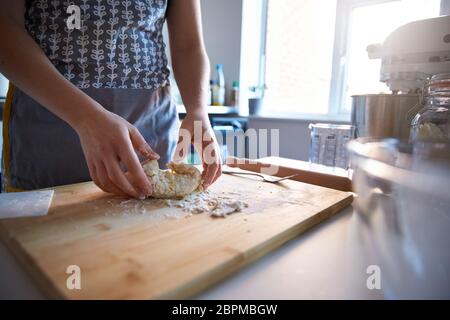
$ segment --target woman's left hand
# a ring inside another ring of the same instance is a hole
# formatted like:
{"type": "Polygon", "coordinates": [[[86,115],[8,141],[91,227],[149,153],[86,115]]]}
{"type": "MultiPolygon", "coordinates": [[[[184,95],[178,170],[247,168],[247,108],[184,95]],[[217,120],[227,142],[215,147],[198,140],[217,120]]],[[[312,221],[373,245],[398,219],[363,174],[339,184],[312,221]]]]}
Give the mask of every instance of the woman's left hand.
{"type": "Polygon", "coordinates": [[[207,188],[212,184],[221,176],[222,170],[222,163],[220,149],[211,126],[208,116],[206,112],[201,111],[197,112],[188,112],[182,122],[180,129],[179,138],[174,157],[174,161],[182,161],[189,153],[192,142],[195,149],[201,158],[203,167],[202,178],[202,185],[205,190],[207,188]]]}

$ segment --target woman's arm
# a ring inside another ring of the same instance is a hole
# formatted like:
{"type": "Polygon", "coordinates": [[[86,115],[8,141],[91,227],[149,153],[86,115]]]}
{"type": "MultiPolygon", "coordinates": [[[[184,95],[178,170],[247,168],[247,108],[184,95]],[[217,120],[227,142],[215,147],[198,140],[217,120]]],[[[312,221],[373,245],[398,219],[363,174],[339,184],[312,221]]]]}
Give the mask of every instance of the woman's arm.
{"type": "Polygon", "coordinates": [[[24,0],[14,1],[0,0],[0,4],[2,9],[0,15],[0,36],[2,40],[0,44],[0,67],[1,71],[9,80],[26,93],[72,126],[77,126],[83,118],[82,113],[92,114],[98,112],[101,107],[93,103],[86,95],[80,94],[78,90],[57,71],[41,49],[27,33],[24,26],[24,11],[25,9],[24,0]],[[74,107],[83,105],[83,108],[76,107],[74,107]]]}
{"type": "Polygon", "coordinates": [[[201,155],[204,169],[203,174],[204,187],[207,187],[218,179],[221,174],[221,164],[220,153],[207,113],[207,91],[210,73],[209,62],[203,42],[200,5],[199,0],[170,0],[167,17],[173,70],[187,113],[180,129],[190,132],[191,140],[183,139],[181,133],[175,156],[184,157],[193,139],[194,131],[194,124],[197,120],[201,125],[203,138],[201,146],[194,144],[201,155]]]}
{"type": "Polygon", "coordinates": [[[11,82],[46,108],[68,123],[78,133],[90,172],[92,178],[100,188],[108,192],[130,195],[136,197],[140,197],[151,192],[151,186],[142,169],[133,148],[150,158],[157,157],[136,129],[125,120],[109,112],[66,79],[55,68],[41,49],[29,35],[24,26],[24,13],[25,7],[24,0],[0,0],[0,66],[0,70],[11,82]],[[129,172],[128,176],[123,173],[119,165],[119,160],[125,164],[129,172]]]}

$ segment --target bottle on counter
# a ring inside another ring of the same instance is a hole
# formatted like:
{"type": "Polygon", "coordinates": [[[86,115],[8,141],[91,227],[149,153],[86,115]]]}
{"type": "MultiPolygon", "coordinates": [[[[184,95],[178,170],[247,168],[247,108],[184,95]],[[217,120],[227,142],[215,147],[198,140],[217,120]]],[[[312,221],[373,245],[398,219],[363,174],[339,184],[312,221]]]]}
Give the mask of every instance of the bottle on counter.
{"type": "Polygon", "coordinates": [[[210,106],[212,105],[212,96],[213,92],[212,90],[213,86],[213,82],[214,81],[210,80],[208,88],[207,101],[207,105],[210,106]]]}
{"type": "Polygon", "coordinates": [[[225,80],[223,71],[223,67],[221,64],[217,64],[215,72],[212,81],[213,82],[212,89],[212,105],[217,106],[224,106],[225,104],[225,80]]]}
{"type": "Polygon", "coordinates": [[[234,82],[233,80],[233,84],[231,98],[231,106],[236,107],[240,106],[239,105],[239,82],[235,80],[234,82]]]}

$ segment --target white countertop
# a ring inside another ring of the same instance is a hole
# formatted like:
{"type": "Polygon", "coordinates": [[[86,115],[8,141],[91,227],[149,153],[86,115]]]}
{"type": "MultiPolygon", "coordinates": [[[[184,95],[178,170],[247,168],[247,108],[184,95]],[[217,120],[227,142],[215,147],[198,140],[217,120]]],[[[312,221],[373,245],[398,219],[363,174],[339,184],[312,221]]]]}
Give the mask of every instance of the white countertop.
{"type": "MultiPolygon", "coordinates": [[[[366,286],[368,260],[365,256],[355,231],[358,225],[357,215],[351,206],[336,215],[243,269],[195,297],[197,299],[378,299],[383,297],[379,290],[369,290],[366,286]]],[[[43,295],[4,245],[0,241],[0,261],[2,268],[0,275],[0,299],[43,299],[43,295]]]]}

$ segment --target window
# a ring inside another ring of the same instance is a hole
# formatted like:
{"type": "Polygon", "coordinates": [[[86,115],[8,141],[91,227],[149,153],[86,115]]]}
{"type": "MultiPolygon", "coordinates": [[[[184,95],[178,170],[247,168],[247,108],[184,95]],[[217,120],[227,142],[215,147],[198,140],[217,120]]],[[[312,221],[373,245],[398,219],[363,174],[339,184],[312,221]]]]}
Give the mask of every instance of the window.
{"type": "Polygon", "coordinates": [[[1,73],[0,75],[0,100],[5,98],[6,96],[7,91],[8,87],[8,81],[1,73]]]}
{"type": "MultiPolygon", "coordinates": [[[[254,76],[260,83],[243,83],[250,86],[266,84],[265,97],[265,112],[271,114],[304,114],[337,117],[349,117],[351,102],[350,95],[358,93],[378,93],[389,89],[379,81],[380,60],[369,60],[366,50],[368,45],[383,42],[386,36],[398,27],[411,21],[439,16],[441,8],[446,8],[448,0],[270,0],[252,1],[244,0],[243,15],[243,50],[250,50],[253,41],[258,47],[260,53],[259,76],[254,76]],[[245,35],[246,26],[245,21],[249,15],[254,20],[258,15],[261,19],[261,40],[255,35],[254,28],[246,28],[253,30],[252,35],[255,40],[245,35]],[[260,16],[257,10],[246,9],[246,2],[263,2],[260,16]]],[[[246,61],[255,65],[254,56],[252,62],[244,52],[241,58],[242,71],[244,80],[252,78],[245,69],[246,61]]]]}
{"type": "Polygon", "coordinates": [[[267,10],[266,57],[266,64],[265,81],[267,88],[265,98],[265,105],[272,107],[271,111],[288,113],[292,112],[326,114],[328,110],[328,101],[332,69],[332,61],[337,0],[327,0],[325,6],[324,1],[310,0],[277,0],[273,1],[269,0],[267,10]]]}
{"type": "Polygon", "coordinates": [[[350,28],[347,55],[348,59],[347,68],[347,76],[346,87],[344,88],[343,111],[350,112],[351,108],[351,94],[359,94],[389,92],[389,88],[384,84],[378,81],[381,64],[381,60],[368,60],[366,49],[368,45],[376,43],[382,43],[387,36],[395,29],[411,21],[435,17],[439,15],[440,9],[440,0],[397,0],[356,7],[351,11],[350,28]]]}

